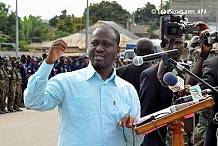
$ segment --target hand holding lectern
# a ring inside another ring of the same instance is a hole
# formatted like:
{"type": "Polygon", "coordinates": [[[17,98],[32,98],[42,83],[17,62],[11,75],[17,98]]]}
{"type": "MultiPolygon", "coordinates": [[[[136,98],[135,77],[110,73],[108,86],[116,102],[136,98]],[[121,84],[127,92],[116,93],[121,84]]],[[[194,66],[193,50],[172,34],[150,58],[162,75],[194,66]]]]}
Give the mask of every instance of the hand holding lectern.
{"type": "Polygon", "coordinates": [[[212,97],[209,97],[205,99],[205,100],[197,102],[193,102],[183,103],[184,106],[181,106],[177,105],[173,106],[176,110],[176,106],[179,107],[183,107],[179,109],[178,109],[174,112],[172,112],[172,113],[160,118],[153,121],[154,123],[150,122],[143,125],[137,126],[135,129],[136,134],[141,134],[146,133],[146,132],[166,124],[172,126],[173,138],[173,146],[184,146],[183,138],[184,126],[183,121],[185,116],[203,109],[214,105],[215,104],[212,97]],[[155,123],[155,125],[153,124],[155,123]]]}

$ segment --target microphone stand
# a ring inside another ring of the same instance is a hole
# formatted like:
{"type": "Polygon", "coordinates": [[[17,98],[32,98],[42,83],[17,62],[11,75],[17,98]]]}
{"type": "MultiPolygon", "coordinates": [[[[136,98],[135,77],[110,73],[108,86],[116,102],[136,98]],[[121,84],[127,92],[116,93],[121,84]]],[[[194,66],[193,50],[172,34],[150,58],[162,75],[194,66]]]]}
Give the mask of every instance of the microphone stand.
{"type": "MultiPolygon", "coordinates": [[[[170,125],[172,128],[173,146],[184,146],[184,135],[183,137],[184,129],[184,124],[183,119],[184,121],[185,116],[192,113],[203,109],[214,105],[215,104],[212,98],[207,98],[206,100],[200,101],[199,102],[199,103],[191,105],[181,109],[176,112],[160,118],[160,119],[153,120],[150,122],[146,124],[142,125],[138,125],[135,129],[136,134],[141,134],[147,132],[154,131],[151,129],[156,129],[159,127],[164,125],[165,124],[170,125]]],[[[218,91],[213,87],[198,77],[183,66],[179,63],[171,59],[168,58],[170,57],[166,54],[162,54],[161,57],[162,60],[165,68],[171,69],[174,68],[178,69],[185,73],[189,75],[210,89],[214,92],[218,94],[218,91]]]]}
{"type": "Polygon", "coordinates": [[[212,92],[218,94],[218,90],[213,87],[209,84],[194,74],[183,66],[178,62],[172,59],[169,59],[168,62],[170,64],[174,67],[185,73],[189,75],[197,81],[201,83],[206,87],[212,90],[212,92]]]}

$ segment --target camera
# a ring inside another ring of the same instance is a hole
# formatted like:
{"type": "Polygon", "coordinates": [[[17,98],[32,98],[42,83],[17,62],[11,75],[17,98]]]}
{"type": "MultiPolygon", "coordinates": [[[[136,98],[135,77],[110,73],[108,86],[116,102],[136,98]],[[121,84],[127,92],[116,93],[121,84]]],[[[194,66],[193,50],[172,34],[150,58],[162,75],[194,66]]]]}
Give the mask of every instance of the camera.
{"type": "Polygon", "coordinates": [[[185,15],[178,15],[170,14],[166,14],[162,16],[162,22],[161,31],[163,35],[165,35],[166,38],[173,39],[180,37],[184,34],[186,33],[191,34],[199,34],[200,28],[201,27],[195,27],[189,22],[188,21],[186,17],[185,19],[185,15]]]}
{"type": "Polygon", "coordinates": [[[203,44],[207,45],[211,45],[218,42],[218,32],[210,31],[211,32],[207,32],[203,34],[202,39],[203,44]]]}

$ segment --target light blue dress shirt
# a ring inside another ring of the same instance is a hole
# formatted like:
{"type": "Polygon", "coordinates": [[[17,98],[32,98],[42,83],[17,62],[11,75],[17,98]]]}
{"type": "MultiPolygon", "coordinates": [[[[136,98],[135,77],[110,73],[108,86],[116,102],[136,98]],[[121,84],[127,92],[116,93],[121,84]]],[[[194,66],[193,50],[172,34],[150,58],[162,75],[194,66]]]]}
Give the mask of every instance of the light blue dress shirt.
{"type": "Polygon", "coordinates": [[[27,88],[24,93],[24,100],[27,107],[40,111],[45,111],[53,109],[58,106],[59,115],[60,117],[59,134],[58,145],[61,146],[139,146],[143,140],[143,135],[136,135],[132,128],[124,128],[118,126],[118,122],[123,118],[126,113],[128,113],[134,117],[140,118],[140,105],[137,93],[134,87],[129,83],[117,76],[116,75],[115,68],[110,78],[104,81],[101,77],[95,70],[91,64],[90,64],[85,68],[72,72],[62,73],[55,76],[48,80],[48,78],[53,66],[48,64],[44,61],[36,73],[29,78],[27,88]]]}

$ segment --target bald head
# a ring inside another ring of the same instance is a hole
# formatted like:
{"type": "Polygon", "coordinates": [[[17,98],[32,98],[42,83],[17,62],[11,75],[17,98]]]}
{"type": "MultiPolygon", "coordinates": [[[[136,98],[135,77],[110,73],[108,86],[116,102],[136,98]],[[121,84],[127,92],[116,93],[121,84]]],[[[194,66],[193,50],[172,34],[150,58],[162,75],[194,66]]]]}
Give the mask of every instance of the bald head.
{"type": "Polygon", "coordinates": [[[135,52],[137,55],[138,56],[142,56],[154,53],[153,49],[153,45],[152,41],[146,38],[140,38],[137,42],[135,52]]]}

